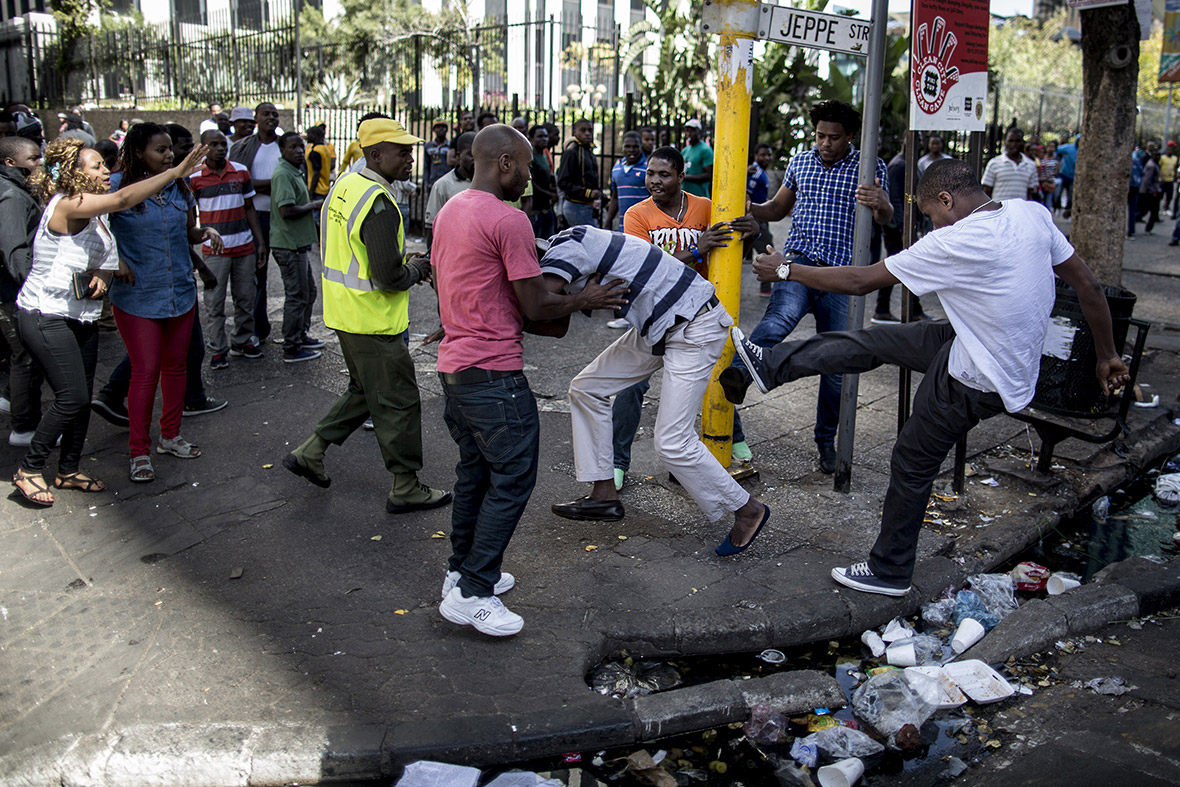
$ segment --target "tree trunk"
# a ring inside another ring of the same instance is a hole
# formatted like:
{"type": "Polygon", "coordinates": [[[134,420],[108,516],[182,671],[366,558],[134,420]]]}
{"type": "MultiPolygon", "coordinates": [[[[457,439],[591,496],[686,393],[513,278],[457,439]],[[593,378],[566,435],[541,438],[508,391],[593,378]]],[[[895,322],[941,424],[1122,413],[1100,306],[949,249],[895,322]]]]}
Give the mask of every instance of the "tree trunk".
{"type": "Polygon", "coordinates": [[[1134,3],[1082,11],[1083,91],[1083,119],[1075,175],[1071,241],[1102,284],[1120,285],[1127,220],[1127,196],[1137,117],[1136,96],[1138,75],[1139,29],[1134,3]]]}

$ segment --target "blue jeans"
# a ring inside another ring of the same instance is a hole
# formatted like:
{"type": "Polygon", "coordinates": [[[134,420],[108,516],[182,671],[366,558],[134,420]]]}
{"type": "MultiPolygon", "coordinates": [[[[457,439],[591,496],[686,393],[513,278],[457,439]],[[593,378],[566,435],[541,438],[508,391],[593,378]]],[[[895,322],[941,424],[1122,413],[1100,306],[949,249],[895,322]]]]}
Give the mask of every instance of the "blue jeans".
{"type": "Polygon", "coordinates": [[[528,502],[536,482],[539,451],[539,420],[536,403],[523,372],[494,380],[462,385],[442,384],[446,396],[444,420],[460,451],[453,493],[450,571],[460,571],[459,587],[466,596],[492,596],[494,584],[500,578],[503,555],[528,502]]]}
{"type": "MultiPolygon", "coordinates": [[[[848,296],[815,290],[798,283],[781,281],[774,284],[771,297],[764,316],[749,337],[751,342],[765,349],[781,343],[793,330],[805,314],[812,313],[815,318],[817,333],[846,330],[848,319],[848,296]]],[[[826,374],[820,376],[814,435],[817,444],[830,444],[834,442],[838,426],[842,375],[826,374]]],[[[793,253],[790,261],[792,265],[815,265],[805,255],[793,253]]],[[[735,411],[735,442],[739,431],[739,419],[735,411]]],[[[743,367],[740,357],[735,354],[733,365],[743,367]]]]}
{"type": "Polygon", "coordinates": [[[563,215],[570,227],[582,225],[586,225],[597,226],[598,223],[594,217],[594,210],[593,205],[573,202],[567,199],[563,204],[563,215]]]}
{"type": "MultiPolygon", "coordinates": [[[[632,444],[639,425],[644,397],[650,386],[650,377],[616,395],[612,407],[613,443],[613,466],[626,471],[630,469],[632,444]]],[[[735,409],[734,418],[734,430],[732,442],[739,443],[745,440],[740,421],[735,409]]]]}
{"type": "Polygon", "coordinates": [[[536,213],[529,217],[536,238],[547,238],[556,233],[556,219],[555,212],[551,209],[536,213]]]}

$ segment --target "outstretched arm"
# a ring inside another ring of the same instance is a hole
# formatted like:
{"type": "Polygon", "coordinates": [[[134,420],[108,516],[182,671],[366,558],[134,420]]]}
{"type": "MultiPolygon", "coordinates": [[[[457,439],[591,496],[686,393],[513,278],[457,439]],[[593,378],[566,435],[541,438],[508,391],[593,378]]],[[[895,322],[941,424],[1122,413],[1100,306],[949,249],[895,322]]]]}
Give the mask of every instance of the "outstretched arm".
{"type": "MultiPolygon", "coordinates": [[[[821,267],[810,265],[790,265],[788,279],[821,291],[852,295],[863,295],[900,282],[886,267],[883,261],[867,266],[852,266],[821,267]]],[[[754,260],[753,269],[760,281],[779,281],[778,267],[787,261],[785,257],[768,246],[766,254],[758,255],[754,260]]]]}
{"type": "Polygon", "coordinates": [[[1104,392],[1108,394],[1130,382],[1129,371],[1119,356],[1114,342],[1110,312],[1102,287],[1084,261],[1075,253],[1067,260],[1054,268],[1054,272],[1076,291],[1084,315],[1093,335],[1097,359],[1096,374],[1104,392]]]}

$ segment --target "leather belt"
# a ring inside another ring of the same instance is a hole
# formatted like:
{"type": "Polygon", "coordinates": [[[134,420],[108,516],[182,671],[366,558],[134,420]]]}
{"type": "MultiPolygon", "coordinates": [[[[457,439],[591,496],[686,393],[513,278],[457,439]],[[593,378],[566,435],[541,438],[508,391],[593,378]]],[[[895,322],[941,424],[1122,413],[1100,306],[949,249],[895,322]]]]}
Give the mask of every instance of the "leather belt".
{"type": "Polygon", "coordinates": [[[808,265],[808,264],[819,267],[835,267],[830,263],[816,259],[811,259],[801,252],[794,250],[790,250],[792,254],[798,257],[803,257],[805,261],[797,262],[793,259],[790,264],[799,264],[808,265]]]}
{"type": "Polygon", "coordinates": [[[451,373],[439,373],[440,378],[446,385],[466,385],[487,382],[522,374],[522,370],[488,370],[477,367],[470,367],[459,371],[451,373]]]}

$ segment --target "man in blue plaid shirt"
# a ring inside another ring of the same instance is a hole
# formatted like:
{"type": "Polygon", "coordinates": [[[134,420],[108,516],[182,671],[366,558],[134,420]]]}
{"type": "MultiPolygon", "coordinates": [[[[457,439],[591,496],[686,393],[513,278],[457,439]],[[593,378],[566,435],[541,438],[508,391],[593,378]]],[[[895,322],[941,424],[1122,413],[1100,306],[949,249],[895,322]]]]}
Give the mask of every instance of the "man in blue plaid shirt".
{"type": "MultiPolygon", "coordinates": [[[[819,103],[809,111],[817,139],[814,149],[793,157],[787,168],[783,184],[771,200],[753,206],[749,212],[757,222],[775,222],[791,214],[792,223],[783,251],[790,264],[830,267],[851,265],[856,203],[871,207],[875,224],[888,224],[894,212],[889,198],[887,168],[879,157],[876,162],[876,186],[858,185],[861,152],[850,143],[860,130],[861,114],[847,103],[832,100],[819,103]]],[[[767,349],[781,342],[807,313],[814,314],[817,333],[847,330],[848,299],[846,295],[823,292],[792,281],[776,281],[766,312],[748,340],[767,349]]],[[[821,375],[814,434],[818,449],[820,470],[830,475],[835,469],[835,438],[838,424],[841,375],[821,375]]],[[[741,430],[735,416],[735,434],[741,430]]],[[[735,365],[741,367],[741,360],[735,356],[735,365]]]]}

